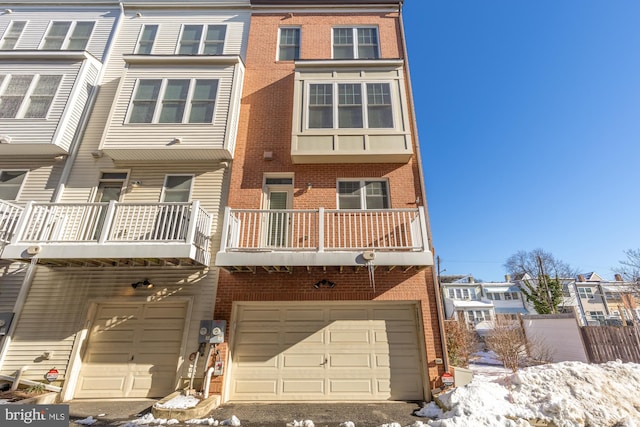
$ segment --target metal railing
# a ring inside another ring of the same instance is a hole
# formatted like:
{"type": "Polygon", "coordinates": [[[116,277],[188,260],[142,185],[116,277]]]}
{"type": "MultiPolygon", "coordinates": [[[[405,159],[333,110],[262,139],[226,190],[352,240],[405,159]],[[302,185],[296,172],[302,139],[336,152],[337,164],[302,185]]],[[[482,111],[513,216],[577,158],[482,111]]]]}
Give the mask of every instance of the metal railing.
{"type": "Polygon", "coordinates": [[[312,210],[264,210],[234,209],[226,208],[221,251],[347,251],[366,250],[389,251],[421,251],[427,249],[426,223],[423,208],[413,209],[348,210],[327,210],[323,208],[312,210]]]}
{"type": "Polygon", "coordinates": [[[24,208],[9,202],[0,199],[0,244],[8,244],[11,240],[13,236],[19,220],[24,208]]]}
{"type": "Polygon", "coordinates": [[[209,258],[210,233],[212,220],[211,215],[201,208],[198,201],[186,203],[125,203],[112,201],[107,203],[43,203],[29,202],[21,213],[19,222],[13,225],[11,243],[37,243],[94,242],[98,244],[112,243],[169,242],[180,242],[196,246],[204,260],[209,258]]]}

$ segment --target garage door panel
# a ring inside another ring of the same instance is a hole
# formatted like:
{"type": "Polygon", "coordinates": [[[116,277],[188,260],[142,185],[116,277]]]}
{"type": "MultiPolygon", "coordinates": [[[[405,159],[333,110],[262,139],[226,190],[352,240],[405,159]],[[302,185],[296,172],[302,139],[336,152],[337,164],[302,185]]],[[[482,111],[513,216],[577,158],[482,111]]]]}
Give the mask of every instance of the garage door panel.
{"type": "Polygon", "coordinates": [[[325,318],[325,310],[321,309],[291,309],[284,312],[284,321],[289,322],[307,322],[311,321],[318,322],[324,322],[325,318]]]}
{"type": "Polygon", "coordinates": [[[324,332],[320,327],[320,331],[319,329],[308,331],[309,330],[301,331],[287,331],[283,332],[284,340],[284,345],[292,345],[300,343],[311,344],[324,344],[325,340],[325,336],[324,332]]]}
{"type": "Polygon", "coordinates": [[[370,318],[369,310],[365,308],[333,308],[329,310],[329,320],[333,321],[340,320],[366,320],[370,318]]]}
{"type": "Polygon", "coordinates": [[[318,367],[322,367],[324,363],[325,357],[324,353],[317,353],[315,354],[285,354],[283,357],[283,367],[285,368],[292,367],[296,368],[301,367],[307,367],[311,368],[318,367]]]}
{"type": "Polygon", "coordinates": [[[343,354],[345,355],[335,354],[331,355],[329,359],[329,366],[331,367],[342,368],[346,367],[353,368],[371,368],[371,358],[369,353],[363,353],[361,354],[343,354]]]}
{"type": "MultiPolygon", "coordinates": [[[[282,384],[282,392],[285,394],[315,394],[319,396],[325,393],[325,381],[323,377],[316,378],[299,380],[301,379],[283,379],[282,384]]],[[[291,396],[287,398],[291,399],[291,396]]]]}
{"type": "Polygon", "coordinates": [[[243,319],[248,322],[280,322],[281,311],[277,309],[255,308],[243,307],[240,314],[243,319]]]}
{"type": "Polygon", "coordinates": [[[339,379],[334,379],[329,381],[329,388],[331,393],[340,394],[346,394],[350,395],[354,394],[365,395],[372,395],[373,391],[371,383],[371,380],[359,380],[351,379],[347,380],[339,379]]]}
{"type": "Polygon", "coordinates": [[[329,332],[329,340],[331,344],[341,343],[360,344],[368,344],[370,341],[370,337],[369,330],[365,329],[361,329],[357,330],[333,330],[329,332]]]}
{"type": "Polygon", "coordinates": [[[388,309],[382,309],[376,304],[362,304],[356,307],[337,307],[328,303],[314,303],[312,310],[288,305],[269,307],[267,317],[261,309],[249,310],[239,305],[232,357],[234,365],[230,400],[318,400],[419,399],[423,398],[421,365],[415,308],[413,304],[389,304],[388,309]],[[246,322],[242,316],[248,313],[253,320],[258,312],[263,318],[280,319],[277,323],[246,322]],[[263,341],[279,342],[268,347],[263,341]],[[321,322],[308,319],[326,319],[321,322]]]}

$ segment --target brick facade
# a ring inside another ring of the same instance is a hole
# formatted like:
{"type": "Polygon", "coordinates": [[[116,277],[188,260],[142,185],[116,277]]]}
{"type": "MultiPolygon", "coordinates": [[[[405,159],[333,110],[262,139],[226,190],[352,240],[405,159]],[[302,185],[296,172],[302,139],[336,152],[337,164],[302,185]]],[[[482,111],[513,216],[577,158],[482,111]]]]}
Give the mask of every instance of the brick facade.
{"type": "MultiPolygon", "coordinates": [[[[370,14],[295,14],[253,14],[250,26],[246,64],[246,70],[237,145],[233,162],[228,205],[232,208],[258,209],[263,207],[263,179],[265,173],[292,173],[294,178],[293,209],[336,208],[336,180],[340,178],[387,178],[389,183],[391,208],[414,208],[423,194],[415,155],[407,164],[293,164],[291,160],[291,132],[293,108],[294,61],[276,61],[278,32],[280,26],[297,26],[301,28],[301,42],[300,55],[302,59],[331,59],[331,28],[340,25],[376,25],[379,31],[381,57],[389,59],[403,58],[398,13],[370,14]],[[273,153],[273,160],[263,159],[265,150],[273,153]]],[[[259,269],[255,274],[220,272],[214,318],[231,320],[233,303],[239,301],[418,301],[421,310],[426,359],[430,388],[438,384],[443,365],[436,365],[435,359],[444,357],[441,343],[432,266],[421,270],[381,267],[375,271],[375,292],[365,268],[327,266],[329,267],[294,268],[292,273],[268,273],[259,269]],[[315,289],[312,285],[323,278],[336,283],[336,287],[315,289]]],[[[213,380],[211,392],[220,392],[223,378],[213,380]]],[[[220,348],[223,359],[227,357],[228,349],[225,342],[220,348]]]]}

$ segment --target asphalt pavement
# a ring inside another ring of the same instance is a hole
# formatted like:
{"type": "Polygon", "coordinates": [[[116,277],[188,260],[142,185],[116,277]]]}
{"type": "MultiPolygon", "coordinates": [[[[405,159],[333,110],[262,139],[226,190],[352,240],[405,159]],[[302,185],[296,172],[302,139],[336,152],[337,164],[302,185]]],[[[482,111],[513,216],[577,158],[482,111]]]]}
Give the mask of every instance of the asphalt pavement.
{"type": "MultiPolygon", "coordinates": [[[[412,415],[422,407],[420,402],[381,402],[300,403],[225,403],[214,410],[207,416],[221,422],[234,416],[239,419],[242,427],[284,427],[297,421],[312,420],[315,427],[339,427],[342,422],[351,421],[358,427],[376,427],[395,422],[403,427],[409,426],[418,420],[426,422],[428,420],[412,415]]],[[[69,402],[70,426],[78,427],[77,420],[83,420],[90,416],[98,420],[92,426],[121,425],[138,419],[151,411],[151,407],[157,401],[152,399],[140,399],[136,400],[77,400],[69,402]]],[[[172,426],[193,426],[193,424],[179,423],[172,426]]]]}

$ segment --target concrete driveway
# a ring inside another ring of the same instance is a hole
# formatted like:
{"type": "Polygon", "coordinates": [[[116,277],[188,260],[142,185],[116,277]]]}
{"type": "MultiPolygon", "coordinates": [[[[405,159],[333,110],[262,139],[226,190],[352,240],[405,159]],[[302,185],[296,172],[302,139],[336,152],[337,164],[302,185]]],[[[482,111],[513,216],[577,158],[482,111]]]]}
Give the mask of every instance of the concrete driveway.
{"type": "MultiPolygon", "coordinates": [[[[321,403],[227,403],[213,410],[208,416],[220,422],[229,419],[234,415],[240,420],[242,427],[284,427],[295,420],[312,420],[316,427],[339,427],[344,421],[352,421],[356,427],[375,427],[395,422],[404,427],[412,424],[419,419],[426,422],[426,418],[414,417],[413,413],[422,406],[417,402],[386,402],[321,403]]],[[[80,400],[69,402],[70,426],[79,427],[74,421],[91,416],[98,421],[93,426],[118,425],[133,421],[149,412],[151,407],[157,400],[150,399],[116,401],[110,400],[80,400]]]]}

